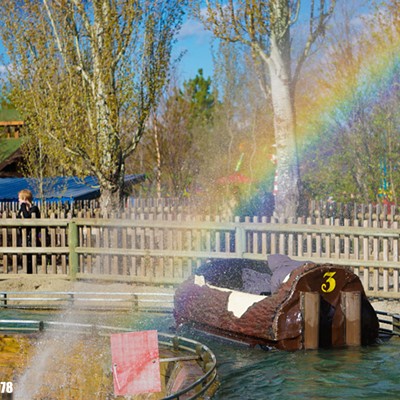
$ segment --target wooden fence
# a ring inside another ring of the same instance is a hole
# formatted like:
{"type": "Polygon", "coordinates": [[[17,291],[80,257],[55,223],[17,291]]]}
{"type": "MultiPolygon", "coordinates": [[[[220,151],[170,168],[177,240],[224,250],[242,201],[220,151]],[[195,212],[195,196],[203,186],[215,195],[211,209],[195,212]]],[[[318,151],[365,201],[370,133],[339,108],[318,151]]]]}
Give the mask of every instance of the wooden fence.
{"type": "Polygon", "coordinates": [[[350,266],[360,277],[369,296],[376,297],[400,298],[399,272],[400,268],[399,251],[400,231],[397,220],[383,227],[358,226],[350,226],[349,221],[342,225],[329,225],[329,221],[319,224],[312,219],[281,223],[265,218],[248,218],[242,223],[238,217],[235,222],[207,221],[192,216],[174,220],[88,218],[0,219],[0,273],[7,274],[25,273],[30,262],[34,274],[58,274],[81,278],[107,278],[142,283],[167,284],[178,284],[188,277],[206,258],[233,258],[266,259],[268,255],[277,253],[286,254],[298,260],[308,260],[319,263],[332,263],[350,266]]]}
{"type": "MultiPolygon", "coordinates": [[[[378,204],[339,203],[333,202],[311,200],[299,216],[304,219],[318,220],[317,224],[323,224],[327,221],[329,225],[342,225],[346,223],[372,226],[382,226],[386,222],[390,224],[396,221],[400,221],[400,207],[396,205],[378,204]]],[[[227,214],[223,203],[218,203],[211,200],[196,201],[192,199],[164,198],[137,198],[129,197],[126,201],[123,212],[114,215],[119,218],[152,219],[175,219],[184,216],[202,215],[214,219],[227,214]]],[[[42,216],[49,218],[53,216],[59,217],[63,215],[68,215],[72,217],[108,217],[100,214],[98,199],[59,203],[52,202],[40,204],[42,216]]],[[[10,218],[18,211],[18,202],[8,202],[0,201],[0,216],[10,218]]],[[[255,209],[251,216],[259,217],[270,216],[264,209],[255,209]]],[[[230,216],[227,220],[232,221],[235,216],[230,216]]],[[[243,214],[241,220],[246,219],[243,214]]]]}

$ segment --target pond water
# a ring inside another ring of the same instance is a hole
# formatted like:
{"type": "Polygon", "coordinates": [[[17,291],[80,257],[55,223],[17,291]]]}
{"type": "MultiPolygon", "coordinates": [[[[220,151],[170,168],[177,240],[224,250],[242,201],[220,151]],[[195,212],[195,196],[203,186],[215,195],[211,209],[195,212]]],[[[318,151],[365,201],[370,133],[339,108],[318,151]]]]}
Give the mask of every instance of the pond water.
{"type": "MultiPolygon", "coordinates": [[[[395,337],[373,346],[335,350],[322,350],[286,352],[276,350],[266,351],[256,348],[251,348],[231,343],[185,328],[178,334],[198,340],[210,347],[217,357],[219,378],[221,385],[214,399],[223,400],[243,399],[250,400],[279,399],[400,399],[400,339],[395,337]]],[[[172,315],[143,313],[144,314],[114,313],[89,313],[74,313],[74,322],[103,324],[128,327],[137,330],[156,329],[160,331],[170,333],[174,323],[172,315]]],[[[1,318],[59,320],[59,314],[55,313],[15,311],[7,310],[1,312],[1,318]]]]}

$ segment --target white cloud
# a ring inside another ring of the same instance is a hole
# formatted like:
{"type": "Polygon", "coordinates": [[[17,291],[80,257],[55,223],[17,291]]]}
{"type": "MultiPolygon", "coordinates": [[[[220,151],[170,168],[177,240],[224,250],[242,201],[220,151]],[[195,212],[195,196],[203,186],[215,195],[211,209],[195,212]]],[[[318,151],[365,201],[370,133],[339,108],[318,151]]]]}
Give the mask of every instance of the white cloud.
{"type": "Polygon", "coordinates": [[[181,40],[190,39],[195,39],[198,41],[203,41],[206,39],[208,40],[211,35],[210,31],[205,30],[201,22],[191,19],[190,19],[183,23],[177,39],[181,40]]]}

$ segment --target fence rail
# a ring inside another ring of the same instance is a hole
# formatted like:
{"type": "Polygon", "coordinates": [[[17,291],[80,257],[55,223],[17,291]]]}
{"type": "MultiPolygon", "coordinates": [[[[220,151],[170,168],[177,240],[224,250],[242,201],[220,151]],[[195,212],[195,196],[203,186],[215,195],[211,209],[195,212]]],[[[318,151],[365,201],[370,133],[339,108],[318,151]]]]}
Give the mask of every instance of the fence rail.
{"type": "Polygon", "coordinates": [[[319,263],[332,263],[350,266],[361,279],[368,295],[376,297],[400,298],[399,272],[400,268],[399,251],[400,230],[396,220],[389,226],[382,227],[318,224],[316,220],[299,220],[289,223],[278,223],[265,218],[246,219],[243,223],[238,219],[233,222],[207,221],[187,217],[180,220],[156,220],[85,218],[52,218],[24,220],[9,218],[0,218],[0,273],[7,274],[25,273],[31,265],[34,273],[68,275],[74,278],[109,278],[141,283],[170,284],[179,284],[188,276],[207,258],[233,258],[266,259],[269,254],[282,253],[299,260],[308,260],[319,263]]]}

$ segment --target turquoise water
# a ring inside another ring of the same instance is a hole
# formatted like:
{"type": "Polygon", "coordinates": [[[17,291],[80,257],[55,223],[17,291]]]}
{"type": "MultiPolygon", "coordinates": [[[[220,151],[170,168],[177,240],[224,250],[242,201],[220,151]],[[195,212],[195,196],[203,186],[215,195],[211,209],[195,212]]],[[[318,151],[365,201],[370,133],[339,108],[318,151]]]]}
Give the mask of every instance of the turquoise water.
{"type": "MultiPolygon", "coordinates": [[[[210,347],[217,357],[221,386],[214,398],[220,400],[318,399],[400,399],[400,338],[393,338],[373,346],[338,350],[327,350],[286,352],[275,350],[267,352],[257,348],[252,349],[229,343],[185,328],[185,330],[177,333],[200,341],[210,347]]],[[[106,324],[128,327],[137,330],[156,329],[170,334],[174,323],[172,315],[155,314],[103,313],[74,313],[74,322],[106,324]]],[[[52,320],[59,320],[59,314],[41,312],[37,313],[7,310],[1,312],[0,318],[22,318],[52,320]]]]}
{"type": "Polygon", "coordinates": [[[300,351],[292,353],[287,353],[279,351],[271,351],[267,353],[254,349],[244,349],[226,352],[214,346],[219,366],[218,370],[222,381],[222,385],[216,399],[358,399],[400,399],[400,339],[393,339],[378,346],[345,350],[300,351]]]}

